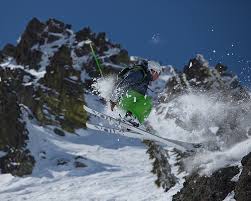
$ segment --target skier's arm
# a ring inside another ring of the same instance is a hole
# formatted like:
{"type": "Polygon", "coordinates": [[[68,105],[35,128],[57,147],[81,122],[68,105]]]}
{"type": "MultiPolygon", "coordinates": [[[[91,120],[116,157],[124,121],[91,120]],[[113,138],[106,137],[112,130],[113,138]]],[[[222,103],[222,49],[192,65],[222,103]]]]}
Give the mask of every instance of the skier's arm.
{"type": "Polygon", "coordinates": [[[119,80],[119,82],[117,83],[113,93],[110,100],[115,103],[119,101],[120,97],[121,97],[129,90],[127,89],[133,88],[133,86],[139,83],[144,77],[143,73],[140,71],[132,71],[128,73],[128,74],[123,80],[119,80]]]}

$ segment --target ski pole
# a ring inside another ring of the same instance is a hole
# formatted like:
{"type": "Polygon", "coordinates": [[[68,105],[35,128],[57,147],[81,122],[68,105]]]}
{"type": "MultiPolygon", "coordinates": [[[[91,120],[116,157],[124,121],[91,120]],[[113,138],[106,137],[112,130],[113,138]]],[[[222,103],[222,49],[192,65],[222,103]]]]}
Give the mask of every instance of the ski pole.
{"type": "Polygon", "coordinates": [[[103,77],[103,75],[100,64],[99,63],[98,59],[96,55],[92,45],[92,41],[88,39],[88,41],[86,43],[90,45],[91,51],[97,66],[98,66],[99,71],[102,77],[103,77]]]}

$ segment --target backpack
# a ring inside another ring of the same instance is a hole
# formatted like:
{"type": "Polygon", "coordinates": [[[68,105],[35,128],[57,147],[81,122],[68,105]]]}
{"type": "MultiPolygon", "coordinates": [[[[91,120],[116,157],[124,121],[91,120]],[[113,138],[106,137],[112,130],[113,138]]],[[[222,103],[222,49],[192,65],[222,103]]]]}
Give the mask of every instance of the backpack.
{"type": "Polygon", "coordinates": [[[147,66],[140,64],[139,65],[129,66],[125,67],[122,71],[120,71],[118,75],[118,79],[124,79],[125,75],[130,71],[141,71],[143,74],[144,75],[141,81],[140,82],[140,83],[144,81],[147,76],[147,70],[148,72],[147,66]]]}

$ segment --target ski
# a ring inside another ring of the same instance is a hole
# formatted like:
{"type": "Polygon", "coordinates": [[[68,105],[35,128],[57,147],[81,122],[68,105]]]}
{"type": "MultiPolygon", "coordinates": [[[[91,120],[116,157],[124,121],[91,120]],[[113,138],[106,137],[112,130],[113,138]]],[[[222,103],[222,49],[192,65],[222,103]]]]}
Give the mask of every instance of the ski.
{"type": "Polygon", "coordinates": [[[187,147],[184,147],[168,141],[163,141],[151,139],[151,137],[148,137],[144,135],[126,130],[122,129],[109,128],[104,126],[91,124],[92,123],[86,123],[87,128],[94,130],[105,132],[113,134],[116,134],[133,138],[144,140],[153,140],[157,142],[162,143],[166,145],[170,146],[179,150],[183,152],[188,151],[194,151],[194,149],[187,149],[187,147]]]}
{"type": "Polygon", "coordinates": [[[92,124],[87,122],[86,124],[87,128],[89,128],[95,130],[101,131],[113,134],[116,134],[124,136],[136,138],[141,139],[143,139],[143,135],[142,135],[138,133],[131,132],[126,129],[119,129],[113,128],[109,128],[105,126],[92,124]]]}
{"type": "Polygon", "coordinates": [[[160,142],[169,146],[172,146],[182,151],[192,151],[198,148],[202,148],[203,146],[203,144],[199,143],[192,143],[180,141],[162,137],[155,134],[151,133],[139,128],[137,128],[119,119],[114,118],[110,116],[97,111],[90,108],[84,105],[84,109],[89,113],[106,120],[117,125],[125,128],[128,129],[129,132],[137,133],[143,135],[143,139],[147,139],[156,141],[160,142]]]}

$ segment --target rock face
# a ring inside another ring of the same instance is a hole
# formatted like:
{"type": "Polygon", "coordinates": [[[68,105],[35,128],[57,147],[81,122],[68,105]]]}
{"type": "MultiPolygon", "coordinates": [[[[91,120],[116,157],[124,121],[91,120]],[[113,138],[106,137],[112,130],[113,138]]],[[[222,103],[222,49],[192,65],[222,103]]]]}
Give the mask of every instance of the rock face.
{"type": "Polygon", "coordinates": [[[8,45],[5,45],[2,51],[2,54],[6,57],[14,57],[16,52],[16,47],[15,46],[11,44],[6,44],[8,45]]]}
{"type": "Polygon", "coordinates": [[[25,129],[25,127],[19,120],[18,122],[18,118],[20,118],[20,109],[17,103],[17,99],[16,95],[12,92],[10,90],[7,84],[1,82],[0,85],[0,116],[0,121],[1,125],[0,127],[1,141],[0,145],[1,149],[4,149],[5,145],[6,144],[10,145],[9,146],[18,148],[22,146],[27,138],[27,134],[24,133],[25,129]],[[9,122],[15,122],[16,126],[14,126],[8,127],[9,122]]]}
{"type": "Polygon", "coordinates": [[[64,86],[65,79],[71,76],[77,76],[78,80],[80,80],[80,76],[79,72],[74,71],[73,67],[72,66],[72,61],[70,49],[66,46],[62,45],[59,49],[50,60],[50,64],[46,69],[46,73],[44,79],[45,85],[58,91],[65,87],[64,86]]]}
{"type": "Polygon", "coordinates": [[[24,32],[21,37],[21,39],[16,48],[15,58],[18,64],[26,66],[28,66],[32,68],[38,69],[38,64],[41,60],[41,57],[42,53],[36,50],[31,49],[35,44],[39,43],[40,44],[44,44],[45,40],[42,34],[44,30],[45,26],[45,24],[41,23],[38,19],[34,18],[28,23],[28,24],[24,32]]]}
{"type": "Polygon", "coordinates": [[[250,97],[246,90],[241,86],[236,76],[232,74],[227,72],[227,67],[221,64],[217,64],[214,69],[210,68],[207,62],[202,55],[197,55],[197,57],[190,60],[184,68],[182,72],[175,72],[176,76],[174,76],[167,82],[166,86],[166,90],[162,99],[163,100],[169,101],[176,96],[191,90],[207,91],[208,92],[217,90],[219,94],[220,93],[227,99],[231,98],[234,101],[242,101],[249,100],[250,97]]]}
{"type": "Polygon", "coordinates": [[[206,177],[204,176],[202,177],[197,174],[192,175],[187,178],[183,188],[180,192],[176,194],[173,198],[174,201],[202,201],[200,200],[207,201],[220,201],[224,200],[227,195],[233,190],[235,186],[235,182],[231,181],[231,180],[234,176],[238,174],[239,170],[238,167],[230,167],[222,169],[221,169],[213,173],[211,177],[206,177]]]}
{"type": "Polygon", "coordinates": [[[243,158],[241,162],[243,167],[243,169],[240,176],[237,184],[235,190],[235,197],[236,201],[247,201],[251,200],[251,151],[248,155],[243,158]]]}
{"type": "Polygon", "coordinates": [[[250,183],[251,175],[251,152],[243,158],[241,162],[243,167],[241,173],[238,167],[230,167],[221,169],[215,172],[209,177],[202,177],[195,173],[187,178],[185,183],[183,189],[173,197],[173,200],[178,201],[202,201],[200,200],[211,201],[224,200],[229,193],[234,192],[235,196],[234,197],[236,201],[249,201],[251,197],[251,187],[250,183]],[[238,174],[240,175],[237,181],[232,179],[238,174]]]}
{"type": "Polygon", "coordinates": [[[25,123],[21,121],[21,113],[20,108],[17,102],[16,94],[12,92],[8,84],[4,82],[0,82],[0,149],[5,151],[6,155],[0,159],[0,168],[3,173],[11,173],[18,176],[26,175],[31,173],[35,162],[33,157],[30,155],[29,150],[25,149],[26,143],[27,138],[28,140],[28,133],[25,127],[25,123]]]}
{"type": "MultiPolygon", "coordinates": [[[[43,101],[43,105],[47,105],[52,111],[58,111],[54,114],[57,116],[63,115],[65,118],[58,119],[64,129],[70,132],[74,132],[74,128],[78,128],[85,127],[85,123],[87,119],[87,115],[83,108],[84,101],[83,98],[83,94],[84,92],[80,77],[81,73],[80,71],[76,71],[72,66],[73,65],[71,56],[71,52],[68,47],[63,45],[59,49],[50,60],[50,65],[46,69],[46,73],[43,80],[44,85],[51,89],[55,90],[59,93],[47,92],[51,95],[46,95],[47,93],[42,92],[39,96],[43,101]]],[[[42,116],[41,121],[45,120],[46,116],[42,116]]]]}

